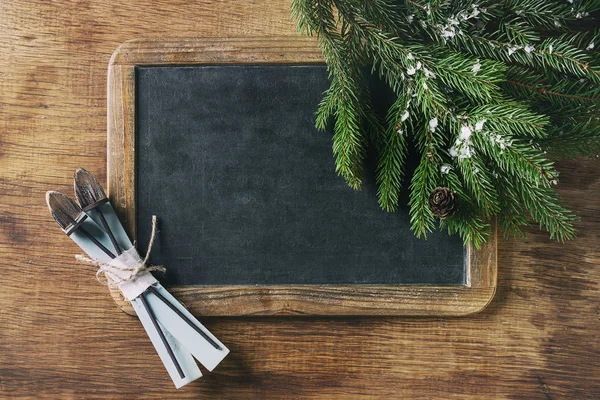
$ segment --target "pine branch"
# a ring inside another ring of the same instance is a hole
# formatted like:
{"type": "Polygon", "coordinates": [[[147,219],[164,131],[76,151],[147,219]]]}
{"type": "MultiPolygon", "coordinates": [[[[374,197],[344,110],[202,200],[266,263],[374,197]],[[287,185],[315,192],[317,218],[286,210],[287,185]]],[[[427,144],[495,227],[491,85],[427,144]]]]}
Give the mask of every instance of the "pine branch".
{"type": "Polygon", "coordinates": [[[551,68],[559,72],[570,73],[580,78],[586,78],[600,84],[600,69],[591,65],[589,56],[575,46],[555,38],[549,38],[545,40],[537,47],[531,45],[527,46],[515,45],[495,39],[474,35],[464,35],[457,35],[451,45],[480,57],[489,58],[509,64],[516,63],[527,66],[539,68],[551,68]]]}
{"type": "Polygon", "coordinates": [[[491,102],[501,97],[500,90],[497,83],[503,81],[505,66],[500,63],[488,60],[481,60],[468,57],[458,53],[451,53],[440,59],[438,59],[433,67],[435,73],[439,80],[449,87],[458,90],[468,97],[473,101],[477,103],[486,103],[491,102]]]}
{"type": "Polygon", "coordinates": [[[411,227],[417,236],[424,237],[435,228],[436,219],[427,205],[429,196],[438,185],[445,185],[458,196],[460,206],[454,216],[440,222],[440,227],[479,247],[489,234],[487,219],[496,216],[503,234],[520,237],[528,221],[527,214],[560,241],[574,237],[576,217],[563,206],[553,187],[557,183],[558,173],[549,157],[600,156],[600,129],[597,115],[600,109],[600,33],[597,20],[600,0],[567,2],[562,0],[451,0],[408,0],[402,3],[391,0],[292,0],[292,11],[300,30],[309,35],[316,35],[330,74],[331,84],[317,110],[316,126],[324,131],[334,119],[333,149],[337,172],[354,188],[360,187],[367,144],[373,142],[378,150],[377,180],[379,203],[384,210],[396,210],[403,180],[408,137],[415,141],[422,160],[411,177],[409,200],[411,227]],[[398,96],[383,123],[372,108],[364,66],[369,66],[398,96]]]}
{"type": "Polygon", "coordinates": [[[537,56],[534,64],[541,67],[548,66],[560,72],[570,73],[580,78],[586,78],[596,83],[600,83],[600,69],[590,64],[591,59],[588,54],[573,45],[556,38],[548,38],[541,44],[539,49],[533,53],[537,56]]]}
{"type": "Polygon", "coordinates": [[[497,181],[497,185],[500,189],[500,205],[502,212],[497,214],[497,218],[500,230],[507,239],[512,237],[518,239],[525,237],[525,233],[523,227],[528,225],[528,221],[525,215],[525,211],[517,191],[510,180],[504,179],[502,178],[497,181]]]}
{"type": "Polygon", "coordinates": [[[557,178],[558,174],[554,169],[553,163],[547,158],[543,151],[520,139],[515,139],[495,133],[489,132],[482,132],[475,134],[473,140],[477,150],[489,158],[498,169],[508,176],[514,176],[522,179],[526,179],[537,185],[549,186],[550,182],[557,178]]]}
{"type": "Polygon", "coordinates": [[[519,0],[510,0],[506,2],[505,6],[515,14],[522,18],[528,23],[534,26],[553,30],[562,28],[568,24],[572,17],[568,2],[556,2],[544,0],[529,0],[525,1],[519,0]]]}
{"type": "Polygon", "coordinates": [[[554,159],[575,159],[581,157],[600,157],[600,121],[595,117],[591,117],[583,121],[579,121],[575,118],[570,117],[562,123],[553,127],[550,131],[548,137],[540,141],[540,146],[550,154],[554,159]]]}
{"type": "Polygon", "coordinates": [[[428,200],[430,195],[436,187],[439,179],[439,171],[433,158],[426,153],[424,153],[419,164],[413,174],[410,186],[409,207],[409,212],[412,232],[418,237],[427,238],[428,233],[432,232],[435,228],[435,218],[428,206],[428,200]]]}
{"type": "Polygon", "coordinates": [[[397,209],[399,196],[402,184],[404,172],[404,166],[407,153],[407,146],[406,137],[408,127],[404,115],[408,106],[408,100],[406,96],[402,96],[397,99],[388,111],[387,124],[387,129],[385,133],[385,141],[380,154],[377,173],[378,193],[379,203],[382,209],[389,211],[393,211],[397,209]]]}
{"type": "Polygon", "coordinates": [[[446,227],[449,235],[458,233],[465,243],[473,243],[478,248],[485,243],[489,234],[488,228],[489,224],[485,223],[477,214],[477,208],[469,195],[463,187],[457,174],[450,168],[446,172],[442,174],[442,184],[457,194],[460,200],[457,206],[458,210],[455,216],[441,223],[441,228],[446,227]]]}
{"type": "Polygon", "coordinates": [[[506,101],[500,104],[491,104],[477,107],[467,112],[473,120],[477,122],[482,123],[490,130],[495,131],[512,136],[515,135],[520,135],[528,137],[539,138],[546,136],[546,128],[549,124],[549,118],[544,115],[535,113],[528,109],[526,105],[522,103],[506,101]]]}
{"type": "Polygon", "coordinates": [[[569,106],[574,106],[584,105],[590,103],[600,103],[600,85],[591,84],[586,81],[574,80],[564,77],[557,81],[551,81],[547,78],[535,72],[519,67],[514,66],[508,69],[506,83],[502,85],[505,90],[513,96],[525,100],[530,100],[534,99],[541,102],[546,101],[551,102],[554,107],[564,107],[565,103],[569,106]]]}
{"type": "Polygon", "coordinates": [[[357,189],[362,185],[362,163],[364,159],[366,150],[366,144],[362,132],[359,117],[361,113],[357,99],[352,98],[349,92],[341,92],[342,99],[339,101],[335,114],[336,121],[334,126],[333,147],[333,152],[336,157],[336,172],[344,178],[350,187],[357,189]]]}
{"type": "Polygon", "coordinates": [[[548,187],[539,187],[532,185],[529,181],[521,180],[513,177],[512,183],[517,190],[520,197],[526,209],[527,209],[534,221],[538,222],[541,229],[548,231],[551,239],[556,239],[561,242],[575,238],[576,230],[572,224],[579,220],[574,214],[561,205],[562,202],[554,190],[548,187]]]}
{"type": "Polygon", "coordinates": [[[505,35],[506,39],[509,43],[525,46],[539,41],[540,37],[534,28],[526,22],[520,18],[514,18],[499,25],[505,35]]]}
{"type": "Polygon", "coordinates": [[[481,161],[476,157],[470,157],[460,158],[456,159],[455,163],[462,176],[466,188],[475,200],[478,208],[488,219],[500,211],[497,192],[493,185],[491,177],[487,175],[487,170],[481,161]]]}

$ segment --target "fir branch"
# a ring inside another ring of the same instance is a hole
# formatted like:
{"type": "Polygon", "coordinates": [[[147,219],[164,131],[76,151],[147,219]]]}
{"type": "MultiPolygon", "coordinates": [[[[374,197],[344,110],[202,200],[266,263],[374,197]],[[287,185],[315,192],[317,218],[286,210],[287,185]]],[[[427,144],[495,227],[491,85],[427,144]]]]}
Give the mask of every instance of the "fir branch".
{"type": "Polygon", "coordinates": [[[538,185],[549,186],[551,181],[555,179],[559,175],[554,169],[553,162],[548,159],[541,149],[535,147],[525,141],[504,136],[496,133],[488,132],[482,132],[475,134],[473,140],[477,150],[486,155],[497,167],[501,171],[507,176],[515,176],[521,179],[525,179],[538,185]]]}
{"type": "Polygon", "coordinates": [[[503,81],[505,66],[500,63],[488,60],[481,60],[468,57],[458,53],[451,53],[437,60],[432,69],[441,82],[448,86],[461,92],[474,101],[484,103],[491,102],[501,97],[500,90],[497,83],[503,81]]]}
{"type": "Polygon", "coordinates": [[[537,47],[531,45],[527,46],[515,45],[499,40],[476,35],[467,35],[463,34],[455,37],[451,44],[459,49],[463,49],[477,56],[489,58],[510,64],[515,62],[526,66],[544,68],[551,68],[559,72],[570,73],[580,78],[587,78],[600,84],[600,69],[591,65],[589,56],[575,46],[556,38],[549,38],[545,40],[537,47]]]}
{"type": "Polygon", "coordinates": [[[458,233],[465,243],[473,243],[478,248],[485,243],[489,234],[488,228],[489,224],[484,222],[477,214],[477,208],[469,195],[464,188],[458,175],[450,167],[442,175],[442,184],[458,195],[459,200],[457,208],[458,208],[456,215],[440,224],[440,228],[447,228],[448,234],[452,235],[458,233]]]}
{"type": "Polygon", "coordinates": [[[509,136],[518,135],[537,138],[541,138],[546,136],[546,128],[549,124],[549,118],[545,115],[535,113],[528,109],[526,105],[522,103],[505,101],[499,104],[491,104],[477,107],[468,111],[468,114],[475,123],[484,123],[488,129],[500,132],[509,136]]]}
{"type": "Polygon", "coordinates": [[[389,32],[398,32],[403,30],[402,18],[397,2],[390,0],[372,0],[368,1],[358,1],[356,5],[359,14],[367,21],[377,21],[379,26],[384,27],[389,32]]]}
{"type": "Polygon", "coordinates": [[[481,1],[413,0],[398,3],[392,0],[292,0],[292,11],[300,30],[309,35],[316,35],[330,74],[331,84],[317,110],[316,127],[324,130],[334,118],[333,149],[338,173],[355,189],[361,185],[363,167],[368,141],[375,143],[378,151],[377,181],[379,202],[383,209],[394,210],[397,206],[403,179],[408,135],[416,142],[422,158],[411,179],[409,200],[411,227],[417,236],[424,237],[435,228],[436,219],[428,208],[428,197],[441,183],[458,195],[460,207],[453,217],[440,223],[441,227],[478,246],[485,242],[489,218],[496,216],[503,234],[520,237],[528,220],[526,213],[554,238],[562,240],[573,238],[575,216],[563,206],[553,187],[559,176],[550,158],[600,155],[600,129],[597,116],[600,106],[600,53],[595,46],[600,39],[600,29],[592,33],[600,0],[568,2],[560,0],[485,0],[481,1]],[[397,95],[384,124],[372,108],[363,66],[369,66],[397,95]]]}
{"type": "Polygon", "coordinates": [[[340,88],[337,93],[338,96],[335,114],[335,119],[333,141],[333,152],[336,158],[336,172],[344,178],[350,187],[357,189],[361,188],[363,171],[362,166],[366,153],[366,139],[361,128],[361,118],[365,113],[365,109],[356,93],[361,91],[355,87],[349,86],[350,82],[345,86],[340,88]]]}
{"type": "Polygon", "coordinates": [[[426,152],[422,156],[421,161],[414,172],[410,185],[409,208],[410,221],[412,230],[417,237],[427,238],[428,233],[432,232],[435,228],[435,218],[428,206],[428,201],[430,195],[436,187],[439,180],[439,172],[434,159],[431,155],[426,152]]]}
{"type": "Polygon", "coordinates": [[[517,239],[523,238],[525,235],[523,228],[528,225],[528,221],[525,215],[525,211],[517,191],[510,180],[501,178],[496,182],[499,189],[501,213],[498,213],[497,218],[500,230],[506,239],[513,237],[517,239]]]}
{"type": "Polygon", "coordinates": [[[405,115],[408,105],[408,100],[406,95],[398,98],[390,108],[388,112],[387,121],[387,129],[385,133],[385,141],[380,152],[377,173],[378,193],[379,203],[382,209],[389,211],[393,211],[397,209],[400,190],[404,173],[404,167],[407,151],[407,140],[406,142],[407,128],[405,115]]]}
{"type": "Polygon", "coordinates": [[[560,124],[555,125],[550,131],[548,137],[539,142],[540,146],[550,154],[554,159],[575,159],[581,157],[600,157],[600,120],[595,116],[583,121],[579,121],[572,117],[568,118],[560,124]]]}
{"type": "Polygon", "coordinates": [[[353,38],[339,36],[333,10],[333,1],[308,2],[301,0],[294,0],[292,7],[294,15],[299,16],[299,28],[310,34],[316,33],[334,84],[333,90],[327,92],[317,114],[317,127],[322,128],[326,127],[326,122],[333,112],[335,119],[333,141],[333,152],[336,159],[336,172],[343,177],[352,188],[358,189],[362,184],[362,165],[366,152],[366,139],[362,130],[362,119],[367,112],[364,102],[366,88],[360,69],[360,65],[356,63],[360,58],[357,54],[357,48],[353,46],[353,38]]]}
{"type": "Polygon", "coordinates": [[[572,18],[569,5],[567,1],[561,2],[542,0],[509,0],[504,4],[507,8],[533,26],[554,30],[562,28],[567,25],[568,21],[572,18]]]}
{"type": "Polygon", "coordinates": [[[536,57],[537,63],[540,67],[548,66],[560,72],[571,73],[580,78],[587,78],[596,83],[600,83],[600,69],[593,67],[590,63],[590,56],[575,46],[557,38],[548,38],[542,42],[539,48],[534,53],[539,57],[536,57]]]}
{"type": "MultiPolygon", "coordinates": [[[[433,118],[441,119],[445,118],[449,103],[445,95],[440,89],[435,79],[428,79],[425,73],[419,72],[414,79],[414,84],[412,89],[415,100],[426,120],[429,121],[433,118]]],[[[430,133],[429,129],[424,129],[425,134],[430,137],[428,141],[436,145],[440,145],[444,138],[438,134],[442,131],[440,129],[430,133]],[[438,133],[433,135],[431,133],[438,133]]]]}
{"type": "Polygon", "coordinates": [[[531,71],[518,67],[512,66],[507,72],[507,79],[504,88],[509,91],[511,95],[521,98],[524,100],[534,98],[539,101],[549,101],[558,107],[562,107],[565,102],[574,103],[578,105],[591,102],[600,102],[600,86],[590,85],[586,81],[572,80],[564,78],[557,82],[551,83],[543,76],[531,71]]]}
{"type": "Polygon", "coordinates": [[[541,229],[548,231],[551,239],[556,239],[561,242],[575,238],[576,230],[573,224],[579,220],[573,213],[561,205],[562,202],[557,194],[552,188],[546,187],[540,187],[533,185],[528,180],[523,180],[513,177],[512,184],[516,188],[521,199],[534,221],[539,223],[541,229]]]}
{"type": "Polygon", "coordinates": [[[331,80],[330,87],[324,92],[324,96],[319,104],[318,109],[316,113],[316,120],[315,125],[317,129],[323,131],[327,130],[329,124],[330,118],[334,115],[337,105],[337,98],[339,90],[337,77],[333,76],[331,80]]]}
{"type": "Polygon", "coordinates": [[[493,185],[491,177],[487,175],[487,170],[479,158],[475,157],[466,157],[462,158],[458,157],[455,162],[462,176],[465,187],[472,195],[476,203],[479,210],[488,218],[494,215],[500,211],[497,192],[493,185]]]}
{"type": "Polygon", "coordinates": [[[513,19],[500,24],[500,27],[506,36],[509,43],[525,46],[528,44],[538,42],[540,39],[539,35],[533,28],[533,27],[520,18],[513,18],[513,19]]]}

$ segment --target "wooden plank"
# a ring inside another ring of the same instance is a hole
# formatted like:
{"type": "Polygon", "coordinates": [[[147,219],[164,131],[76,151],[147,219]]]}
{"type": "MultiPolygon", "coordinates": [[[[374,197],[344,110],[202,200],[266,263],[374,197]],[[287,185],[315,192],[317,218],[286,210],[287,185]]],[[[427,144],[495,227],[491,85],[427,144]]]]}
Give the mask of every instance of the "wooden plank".
{"type": "Polygon", "coordinates": [[[138,320],[118,311],[102,286],[94,281],[94,271],[75,263],[76,246],[58,230],[44,203],[42,194],[51,188],[72,194],[72,173],[81,166],[106,180],[106,65],[115,48],[127,39],[145,36],[296,36],[287,1],[263,0],[242,3],[226,1],[167,2],[123,0],[119,2],[14,0],[2,3],[0,33],[0,187],[0,252],[3,261],[0,297],[0,399],[328,399],[600,399],[600,289],[600,178],[596,159],[558,163],[561,173],[560,196],[581,218],[578,239],[561,245],[530,227],[527,240],[499,240],[497,295],[482,313],[459,318],[205,318],[197,314],[204,324],[233,351],[216,370],[182,390],[175,390],[138,320]]]}
{"type": "MultiPolygon", "coordinates": [[[[193,286],[172,290],[185,295],[186,304],[205,316],[271,315],[441,315],[454,316],[478,312],[488,305],[495,293],[497,261],[497,233],[495,227],[487,244],[482,249],[468,248],[467,286],[395,285],[333,285],[315,286],[311,285],[243,286],[193,286]]],[[[227,64],[274,64],[323,63],[316,43],[309,38],[254,38],[196,38],[159,40],[153,39],[138,39],[122,43],[114,53],[109,64],[108,91],[108,176],[109,196],[121,215],[125,217],[130,234],[135,238],[135,72],[135,66],[227,64]]],[[[121,299],[117,289],[110,293],[123,311],[133,315],[132,307],[121,299]]]]}

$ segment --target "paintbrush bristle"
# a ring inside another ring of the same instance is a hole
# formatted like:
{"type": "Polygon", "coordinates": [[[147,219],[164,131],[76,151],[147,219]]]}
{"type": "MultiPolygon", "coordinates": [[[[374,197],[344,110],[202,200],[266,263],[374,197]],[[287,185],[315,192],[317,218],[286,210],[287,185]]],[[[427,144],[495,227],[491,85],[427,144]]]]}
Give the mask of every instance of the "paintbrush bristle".
{"type": "Polygon", "coordinates": [[[92,205],[107,198],[107,197],[101,185],[93,175],[84,169],[80,168],[75,172],[74,179],[75,194],[78,201],[82,208],[86,208],[87,206],[92,205]]]}
{"type": "Polygon", "coordinates": [[[74,224],[76,220],[82,212],[81,208],[73,200],[59,192],[53,191],[48,191],[46,194],[46,201],[53,217],[60,227],[65,231],[74,224]]]}

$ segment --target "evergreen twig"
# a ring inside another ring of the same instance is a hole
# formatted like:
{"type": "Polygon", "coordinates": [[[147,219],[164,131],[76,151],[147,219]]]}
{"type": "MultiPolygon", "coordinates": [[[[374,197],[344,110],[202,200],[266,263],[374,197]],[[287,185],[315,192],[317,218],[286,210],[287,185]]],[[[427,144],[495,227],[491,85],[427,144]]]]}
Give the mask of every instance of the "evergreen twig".
{"type": "Polygon", "coordinates": [[[429,196],[437,186],[448,187],[459,199],[458,212],[438,225],[478,247],[486,241],[490,219],[497,217],[501,231],[508,236],[520,237],[531,219],[560,241],[574,238],[576,217],[564,207],[555,191],[559,176],[551,159],[598,156],[600,152],[600,31],[597,27],[600,0],[565,1],[561,0],[408,0],[401,2],[390,0],[292,0],[292,12],[300,31],[317,37],[330,74],[331,83],[320,104],[316,116],[316,127],[324,131],[334,118],[333,152],[336,160],[336,170],[352,188],[360,188],[368,143],[375,143],[378,154],[377,179],[379,203],[384,210],[393,211],[398,207],[409,145],[413,141],[421,157],[408,186],[411,226],[416,236],[425,237],[436,228],[436,218],[428,207],[429,196]],[[372,109],[366,70],[368,66],[397,95],[383,123],[372,109]]]}

